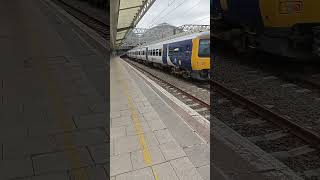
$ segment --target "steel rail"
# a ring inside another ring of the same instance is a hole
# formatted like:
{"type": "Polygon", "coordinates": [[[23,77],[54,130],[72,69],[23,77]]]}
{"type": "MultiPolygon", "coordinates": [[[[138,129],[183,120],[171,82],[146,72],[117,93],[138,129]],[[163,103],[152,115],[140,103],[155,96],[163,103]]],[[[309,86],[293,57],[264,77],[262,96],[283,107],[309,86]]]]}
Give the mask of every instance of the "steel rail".
{"type": "Polygon", "coordinates": [[[196,97],[183,90],[169,82],[166,81],[156,76],[140,67],[131,62],[127,60],[126,62],[130,63],[132,65],[141,71],[142,71],[148,74],[154,78],[174,88],[181,93],[186,96],[190,98],[196,102],[197,102],[203,106],[209,109],[210,109],[210,105],[196,97]]]}
{"type": "Polygon", "coordinates": [[[262,106],[251,100],[250,100],[236,92],[233,91],[223,85],[217,81],[211,80],[211,84],[212,88],[227,97],[233,99],[231,100],[247,108],[251,111],[268,120],[272,122],[277,125],[281,126],[282,128],[287,129],[294,135],[302,139],[316,148],[320,149],[320,135],[317,133],[311,130],[307,129],[303,127],[283,116],[266,108],[266,107],[262,106]]]}

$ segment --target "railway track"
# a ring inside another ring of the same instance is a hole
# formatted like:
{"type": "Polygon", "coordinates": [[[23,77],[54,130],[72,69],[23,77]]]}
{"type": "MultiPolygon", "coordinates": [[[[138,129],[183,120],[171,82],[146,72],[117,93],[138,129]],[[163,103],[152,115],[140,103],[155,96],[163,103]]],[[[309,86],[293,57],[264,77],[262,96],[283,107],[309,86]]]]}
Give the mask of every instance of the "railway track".
{"type": "Polygon", "coordinates": [[[267,108],[262,106],[247,98],[225,87],[221,84],[215,81],[212,81],[213,89],[214,89],[220,93],[231,99],[237,103],[248,108],[251,111],[270,121],[279,126],[280,126],[285,129],[288,129],[291,133],[307,142],[313,146],[320,149],[320,135],[307,129],[304,127],[299,125],[287,118],[274,112],[267,108]]]}
{"type": "MultiPolygon", "coordinates": [[[[186,90],[186,89],[174,84],[174,83],[168,81],[147,70],[150,67],[145,67],[145,66],[136,62],[131,61],[127,59],[123,59],[127,62],[152,79],[156,82],[162,87],[172,94],[177,98],[186,104],[191,108],[196,111],[205,118],[209,120],[210,118],[210,106],[209,101],[204,101],[203,99],[199,98],[199,95],[195,94],[195,92],[191,93],[186,90]]],[[[207,90],[209,94],[208,88],[209,90],[209,86],[204,86],[200,88],[196,87],[201,91],[207,90]]],[[[175,77],[171,76],[173,77],[171,78],[177,78],[175,77]]]]}
{"type": "Polygon", "coordinates": [[[302,75],[294,75],[296,76],[288,75],[279,75],[281,78],[289,82],[291,82],[299,85],[300,86],[318,93],[320,96],[320,83],[319,79],[317,80],[311,76],[307,77],[305,77],[302,75]]]}
{"type": "Polygon", "coordinates": [[[102,22],[99,20],[80,10],[66,3],[62,0],[52,0],[70,14],[86,25],[94,30],[105,39],[108,40],[109,38],[109,25],[105,24],[107,23],[102,22]]]}
{"type": "Polygon", "coordinates": [[[217,118],[221,120],[230,127],[265,151],[269,153],[284,163],[302,177],[306,179],[320,179],[320,163],[317,162],[320,160],[320,138],[319,134],[308,129],[277,113],[272,111],[266,107],[255,102],[248,97],[243,96],[227,87],[216,81],[212,80],[211,84],[212,88],[212,94],[216,100],[212,103],[212,110],[217,118]],[[227,118],[225,114],[232,114],[228,116],[227,118]]]}

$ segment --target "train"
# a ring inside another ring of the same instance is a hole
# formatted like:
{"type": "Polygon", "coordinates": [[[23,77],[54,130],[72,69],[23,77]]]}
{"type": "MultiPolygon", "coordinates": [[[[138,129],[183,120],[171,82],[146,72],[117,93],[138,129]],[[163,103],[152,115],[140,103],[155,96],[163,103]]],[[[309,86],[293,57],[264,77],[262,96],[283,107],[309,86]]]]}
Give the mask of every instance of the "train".
{"type": "Polygon", "coordinates": [[[206,80],[210,78],[210,32],[209,31],[205,32],[199,32],[185,35],[165,40],[160,40],[156,42],[143,45],[134,48],[126,52],[126,55],[131,59],[140,61],[147,65],[151,65],[160,67],[170,69],[172,73],[181,75],[185,78],[190,78],[200,80],[206,80]]]}
{"type": "Polygon", "coordinates": [[[297,60],[305,60],[310,59],[320,60],[320,13],[317,7],[320,7],[320,0],[211,0],[211,23],[213,26],[211,35],[213,39],[225,41],[240,53],[253,52],[257,50],[277,55],[288,57],[297,60]]]}

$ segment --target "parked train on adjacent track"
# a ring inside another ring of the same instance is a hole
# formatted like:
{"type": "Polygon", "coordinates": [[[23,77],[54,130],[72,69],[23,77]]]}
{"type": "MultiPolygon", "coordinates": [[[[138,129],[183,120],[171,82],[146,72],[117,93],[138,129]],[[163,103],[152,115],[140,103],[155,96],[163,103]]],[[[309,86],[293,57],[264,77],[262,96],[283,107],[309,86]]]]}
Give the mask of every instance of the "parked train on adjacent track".
{"type": "Polygon", "coordinates": [[[320,0],[211,0],[212,23],[214,27],[211,35],[218,39],[228,41],[240,52],[247,52],[256,49],[275,54],[302,60],[309,59],[320,59],[320,14],[319,10],[320,4],[320,0]]]}
{"type": "Polygon", "coordinates": [[[158,42],[140,46],[130,50],[126,53],[129,58],[138,60],[142,61],[146,64],[152,64],[171,69],[173,73],[180,74],[187,78],[191,77],[195,79],[204,80],[208,79],[210,75],[210,32],[199,32],[201,33],[196,33],[158,42]]]}

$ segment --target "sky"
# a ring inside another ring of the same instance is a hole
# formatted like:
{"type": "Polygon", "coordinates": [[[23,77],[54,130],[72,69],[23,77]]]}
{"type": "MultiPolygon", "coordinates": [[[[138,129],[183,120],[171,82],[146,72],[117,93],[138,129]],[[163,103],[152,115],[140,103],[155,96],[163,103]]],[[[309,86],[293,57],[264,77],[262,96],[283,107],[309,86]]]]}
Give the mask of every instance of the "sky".
{"type": "Polygon", "coordinates": [[[156,0],[152,6],[140,21],[137,25],[137,28],[150,28],[164,22],[176,26],[180,26],[186,24],[195,24],[210,25],[210,0],[156,0]]]}

